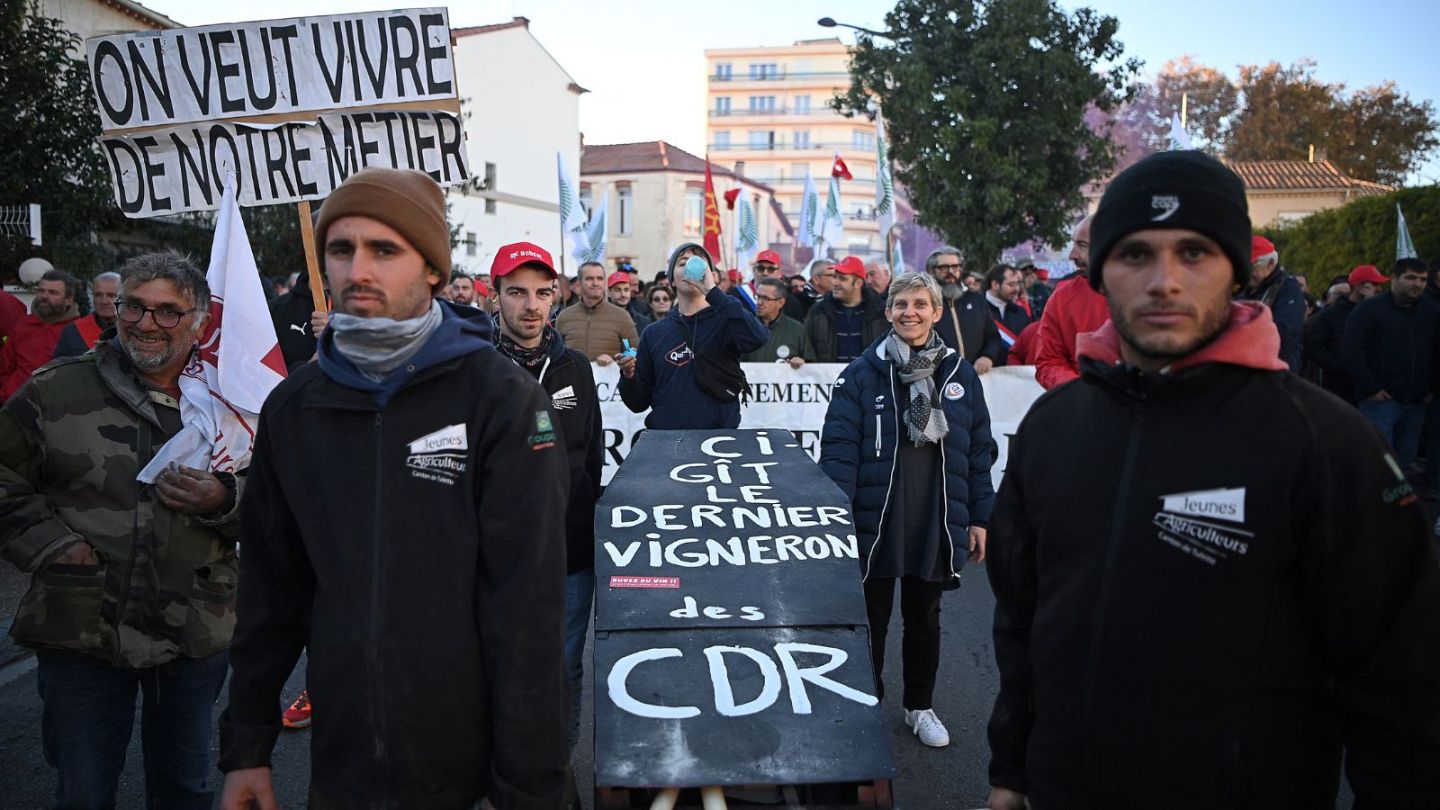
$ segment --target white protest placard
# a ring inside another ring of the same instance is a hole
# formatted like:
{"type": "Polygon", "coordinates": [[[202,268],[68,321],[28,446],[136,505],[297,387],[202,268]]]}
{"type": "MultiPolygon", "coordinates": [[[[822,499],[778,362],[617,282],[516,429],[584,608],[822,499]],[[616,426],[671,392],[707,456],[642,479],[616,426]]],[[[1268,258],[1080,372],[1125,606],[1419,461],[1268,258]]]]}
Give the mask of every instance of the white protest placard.
{"type": "MultiPolygon", "coordinates": [[[[779,428],[792,432],[803,450],[818,461],[824,417],[830,403],[832,387],[846,365],[813,363],[795,369],[780,363],[742,363],[754,397],[742,410],[741,428],[779,428]]],[[[998,448],[998,457],[992,468],[992,479],[997,489],[1008,458],[1008,443],[1028,409],[1044,391],[1034,379],[1033,366],[997,367],[980,377],[991,419],[991,431],[998,448]]],[[[618,390],[619,374],[616,366],[593,366],[604,429],[604,463],[601,482],[607,485],[642,429],[647,411],[635,415],[624,405],[618,390]]]]}
{"type": "Polygon", "coordinates": [[[98,37],[86,40],[87,63],[104,132],[206,121],[236,119],[457,98],[447,9],[428,8],[214,25],[98,37]]]}
{"type": "Polygon", "coordinates": [[[457,113],[407,110],[334,113],[303,121],[278,123],[210,122],[127,135],[102,136],[99,143],[111,173],[113,194],[122,212],[131,218],[215,209],[220,202],[225,174],[234,172],[240,205],[253,206],[322,199],[354,172],[368,166],[421,170],[445,187],[462,183],[470,177],[463,123],[457,113]]]}

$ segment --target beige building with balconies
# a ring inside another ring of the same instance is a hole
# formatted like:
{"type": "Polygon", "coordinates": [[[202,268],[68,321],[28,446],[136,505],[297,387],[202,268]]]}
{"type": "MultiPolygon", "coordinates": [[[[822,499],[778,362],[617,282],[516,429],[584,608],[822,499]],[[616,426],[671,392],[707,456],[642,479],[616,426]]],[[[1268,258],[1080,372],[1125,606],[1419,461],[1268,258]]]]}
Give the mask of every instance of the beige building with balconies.
{"type": "Polygon", "coordinates": [[[847,243],[835,246],[832,255],[881,255],[884,247],[874,212],[877,161],[874,124],[863,118],[847,119],[830,108],[830,100],[849,87],[849,49],[837,38],[798,41],[793,46],[707,49],[707,141],[710,160],[774,189],[776,199],[791,223],[797,223],[806,174],[812,175],[823,204],[835,154],[843,159],[855,179],[840,182],[847,243]]]}

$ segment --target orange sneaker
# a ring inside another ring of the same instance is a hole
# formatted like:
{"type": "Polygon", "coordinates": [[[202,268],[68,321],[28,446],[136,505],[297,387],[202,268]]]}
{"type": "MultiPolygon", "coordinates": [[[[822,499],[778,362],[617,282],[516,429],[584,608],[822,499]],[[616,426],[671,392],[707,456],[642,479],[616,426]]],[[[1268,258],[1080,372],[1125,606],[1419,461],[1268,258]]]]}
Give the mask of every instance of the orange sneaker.
{"type": "Polygon", "coordinates": [[[308,690],[304,690],[297,698],[289,708],[282,713],[282,722],[285,728],[296,729],[306,728],[311,724],[312,716],[312,710],[310,700],[308,696],[308,690]]]}

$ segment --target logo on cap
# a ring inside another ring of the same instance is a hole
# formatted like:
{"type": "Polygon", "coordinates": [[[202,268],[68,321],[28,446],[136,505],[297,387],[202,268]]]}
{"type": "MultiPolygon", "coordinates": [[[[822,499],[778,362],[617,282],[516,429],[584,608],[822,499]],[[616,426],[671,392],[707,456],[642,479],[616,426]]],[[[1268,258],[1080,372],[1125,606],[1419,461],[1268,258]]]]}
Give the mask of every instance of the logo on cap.
{"type": "Polygon", "coordinates": [[[1180,201],[1178,196],[1172,195],[1153,195],[1151,205],[1153,209],[1162,210],[1162,213],[1152,218],[1154,222],[1164,221],[1178,211],[1180,207],[1180,201]]]}

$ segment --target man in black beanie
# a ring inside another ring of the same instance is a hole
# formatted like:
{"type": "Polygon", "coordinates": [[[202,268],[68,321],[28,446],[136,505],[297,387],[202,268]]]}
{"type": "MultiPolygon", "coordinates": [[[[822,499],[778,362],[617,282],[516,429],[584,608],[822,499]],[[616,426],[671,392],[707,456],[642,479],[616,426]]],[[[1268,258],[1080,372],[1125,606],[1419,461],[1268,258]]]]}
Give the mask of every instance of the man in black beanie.
{"type": "Polygon", "coordinates": [[[1440,799],[1440,576],[1417,499],[1383,442],[1359,413],[1288,371],[1278,358],[1279,336],[1264,305],[1232,300],[1249,275],[1250,230],[1243,184],[1231,170],[1198,152],[1167,152],[1140,161],[1112,181],[1093,217],[1089,282],[1106,297],[1112,321],[1079,339],[1081,378],[1036,402],[1013,439],[991,526],[986,569],[996,598],[994,636],[1001,686],[989,725],[991,808],[1054,807],[1334,807],[1342,759],[1359,807],[1436,808],[1440,799]]]}

